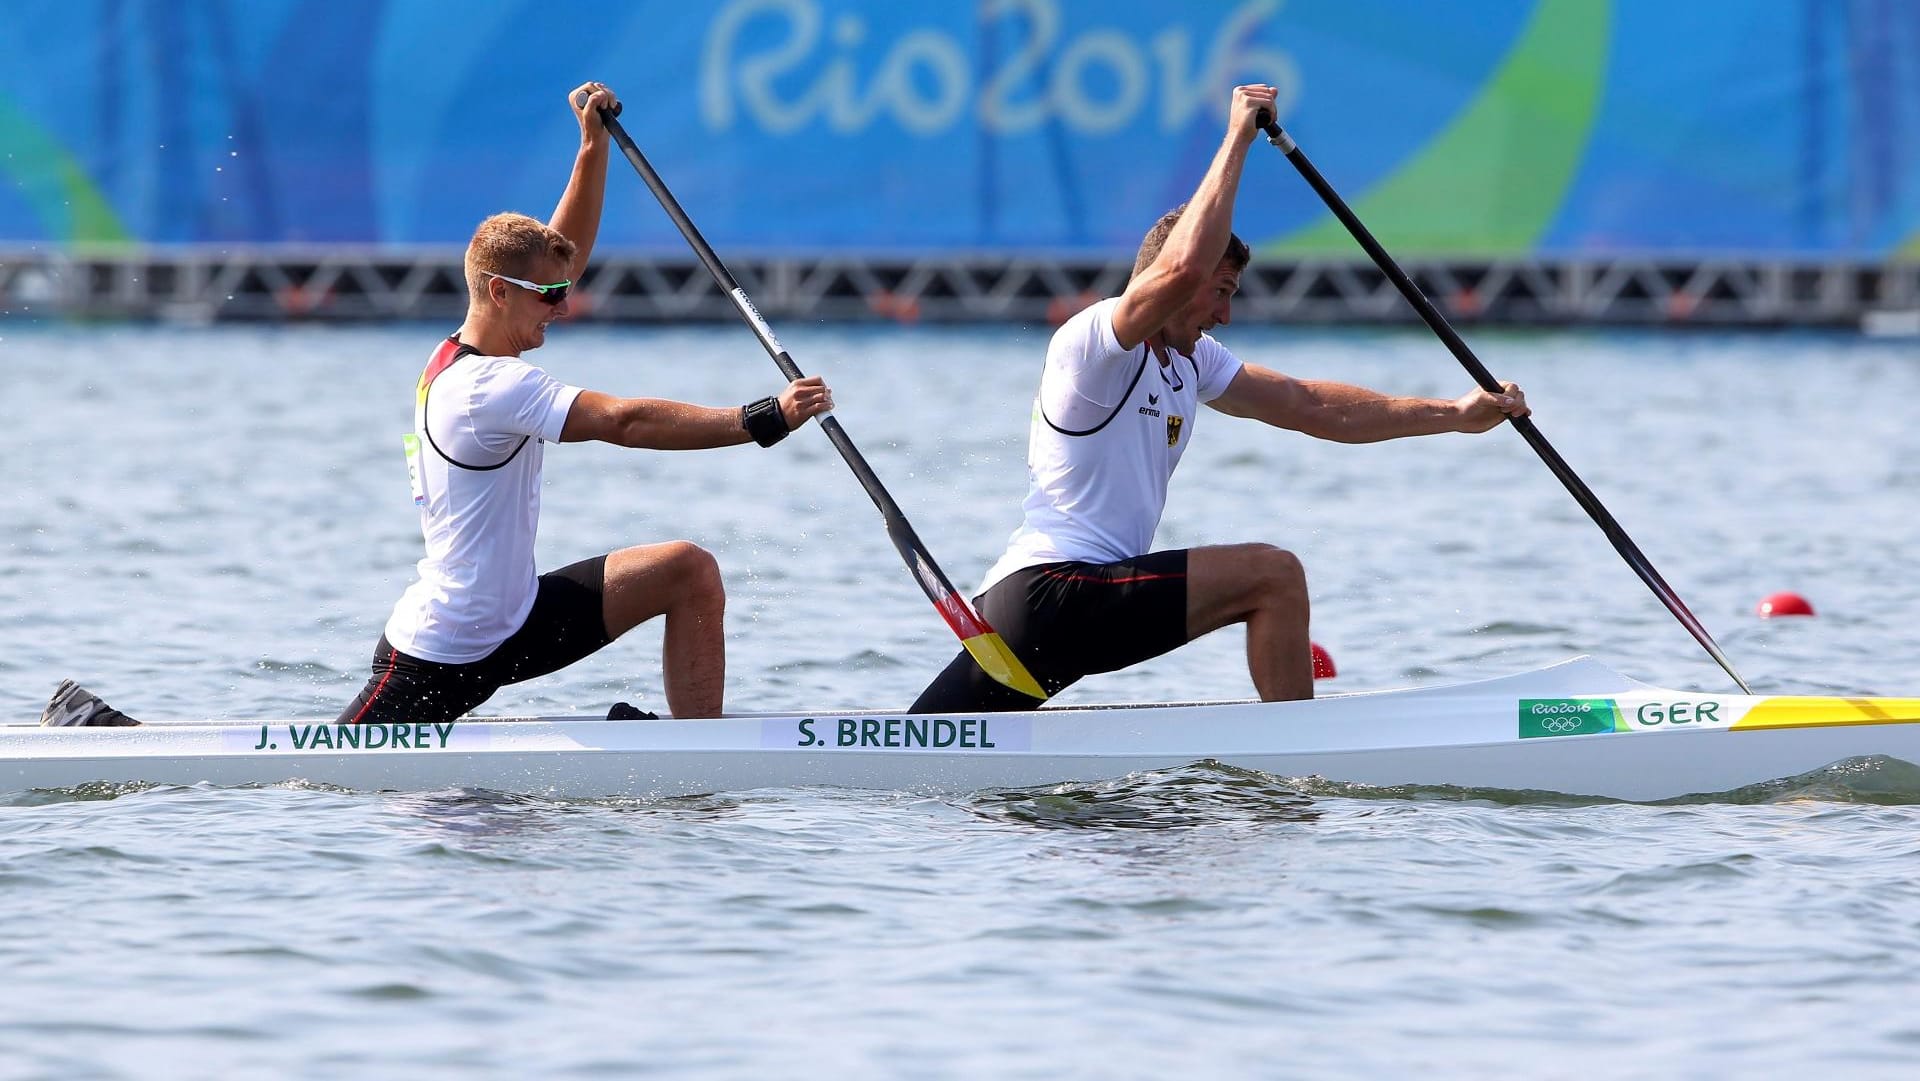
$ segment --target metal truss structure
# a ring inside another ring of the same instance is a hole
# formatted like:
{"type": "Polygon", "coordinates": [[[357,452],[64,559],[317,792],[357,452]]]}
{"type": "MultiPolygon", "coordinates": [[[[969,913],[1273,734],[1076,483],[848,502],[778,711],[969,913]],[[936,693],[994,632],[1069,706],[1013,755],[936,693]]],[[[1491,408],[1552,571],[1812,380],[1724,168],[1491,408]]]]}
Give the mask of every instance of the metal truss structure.
{"type": "MultiPolygon", "coordinates": [[[[467,302],[458,249],[245,248],[121,249],[106,251],[0,251],[0,314],[187,321],[459,319],[467,302]]],[[[1404,267],[1453,322],[1508,325],[1920,326],[1920,263],[1868,264],[1732,258],[1615,258],[1408,261],[1404,267]]],[[[758,307],[771,319],[931,322],[1009,321],[1058,323],[1093,300],[1122,290],[1131,264],[1082,256],[730,257],[729,266],[758,307]]],[[[1243,320],[1317,324],[1387,324],[1412,321],[1414,313],[1379,271],[1366,262],[1310,259],[1256,264],[1244,275],[1235,313],[1243,320]]],[[[643,323],[732,319],[733,306],[691,256],[612,255],[599,259],[575,293],[575,318],[643,323]]]]}

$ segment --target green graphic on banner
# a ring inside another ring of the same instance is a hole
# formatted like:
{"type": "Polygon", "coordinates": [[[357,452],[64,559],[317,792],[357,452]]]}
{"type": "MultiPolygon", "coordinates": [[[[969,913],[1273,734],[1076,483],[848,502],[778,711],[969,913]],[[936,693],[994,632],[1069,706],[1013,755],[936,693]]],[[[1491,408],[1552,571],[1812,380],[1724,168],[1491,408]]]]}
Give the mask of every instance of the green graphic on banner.
{"type": "Polygon", "coordinates": [[[130,239],[120,220],[77,161],[65,148],[32,124],[6,101],[0,98],[0,168],[18,189],[52,238],[70,243],[124,244],[130,239]]]}
{"type": "MultiPolygon", "coordinates": [[[[1602,93],[1610,44],[1611,3],[1540,0],[1522,36],[1477,99],[1415,159],[1350,203],[1359,217],[1395,255],[1510,256],[1531,253],[1558,214],[1587,149],[1602,93]]],[[[1355,242],[1330,212],[1303,230],[1255,246],[1255,252],[1323,255],[1356,255],[1355,242]]],[[[1312,132],[1296,132],[1304,148],[1312,156],[1312,132]]],[[[1325,169],[1338,191],[1337,169],[1325,169]]]]}

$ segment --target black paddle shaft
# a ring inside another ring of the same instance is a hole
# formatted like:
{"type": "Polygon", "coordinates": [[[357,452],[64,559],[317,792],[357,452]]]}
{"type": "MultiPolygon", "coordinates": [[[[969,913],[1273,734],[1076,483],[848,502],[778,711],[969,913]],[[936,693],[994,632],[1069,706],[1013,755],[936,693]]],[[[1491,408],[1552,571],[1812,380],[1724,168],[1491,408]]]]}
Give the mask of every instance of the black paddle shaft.
{"type": "MultiPolygon", "coordinates": [[[[617,111],[599,110],[605,127],[718,285],[731,298],[743,320],[747,322],[770,357],[790,381],[805,377],[754,305],[617,119],[617,111]]],[[[917,535],[905,515],[836,419],[829,413],[818,417],[820,426],[881,513],[889,538],[935,605],[964,602],[917,535]]]]}
{"type": "MultiPolygon", "coordinates": [[[[1255,121],[1288,159],[1379,268],[1389,279],[1483,390],[1499,395],[1504,389],[1433,304],[1376,239],[1294,141],[1263,108],[1255,121]]],[[[1542,435],[1529,417],[1507,418],[1595,522],[1629,566],[1745,693],[1753,693],[1703,626],[1587,486],[1542,435]]]]}

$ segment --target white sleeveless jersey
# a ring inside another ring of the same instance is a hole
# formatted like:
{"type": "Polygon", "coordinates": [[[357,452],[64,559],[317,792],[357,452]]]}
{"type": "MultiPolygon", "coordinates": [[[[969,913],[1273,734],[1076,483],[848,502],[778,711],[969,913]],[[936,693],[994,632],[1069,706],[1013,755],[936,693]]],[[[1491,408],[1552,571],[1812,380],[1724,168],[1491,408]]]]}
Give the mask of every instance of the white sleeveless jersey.
{"type": "Polygon", "coordinates": [[[539,515],[544,442],[558,442],[572,403],[580,392],[519,358],[477,355],[450,338],[437,350],[416,391],[415,434],[407,439],[408,462],[427,552],[417,565],[418,580],[405,591],[385,627],[385,635],[395,649],[417,658],[444,663],[467,663],[483,659],[526,621],[536,593],[535,542],[539,515]]]}
{"type": "Polygon", "coordinates": [[[1202,335],[1191,358],[1166,350],[1167,364],[1144,342],[1130,350],[1120,348],[1111,321],[1119,300],[1113,297],[1091,306],[1063,324],[1051,340],[1031,420],[1028,459],[1030,489],[1023,505],[1023,522],[1010,538],[1007,551],[986,575],[980,593],[1017,569],[1059,561],[1111,562],[1148,553],[1165,505],[1168,483],[1192,437],[1198,406],[1223,394],[1242,364],[1211,336],[1202,335]]]}

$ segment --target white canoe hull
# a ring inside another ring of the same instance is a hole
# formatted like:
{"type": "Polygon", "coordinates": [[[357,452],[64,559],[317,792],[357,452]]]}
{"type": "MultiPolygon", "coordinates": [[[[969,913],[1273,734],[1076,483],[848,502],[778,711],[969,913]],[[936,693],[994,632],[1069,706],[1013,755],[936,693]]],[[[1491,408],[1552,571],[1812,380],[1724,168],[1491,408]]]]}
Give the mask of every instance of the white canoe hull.
{"type": "Polygon", "coordinates": [[[1036,713],[930,717],[880,713],[759,714],[704,720],[507,719],[353,729],[309,722],[263,721],[77,729],[0,726],[0,791],[70,788],[99,782],[237,785],[306,781],[362,790],[482,789],[570,797],[657,797],[806,785],[930,792],[960,792],[1097,780],[1211,760],[1283,777],[1315,777],[1374,786],[1456,786],[1651,800],[1727,791],[1867,755],[1920,763],[1920,701],[1707,695],[1648,687],[1584,658],[1531,673],[1450,687],[1345,695],[1303,703],[1231,703],[1044,710],[1036,713]]]}

